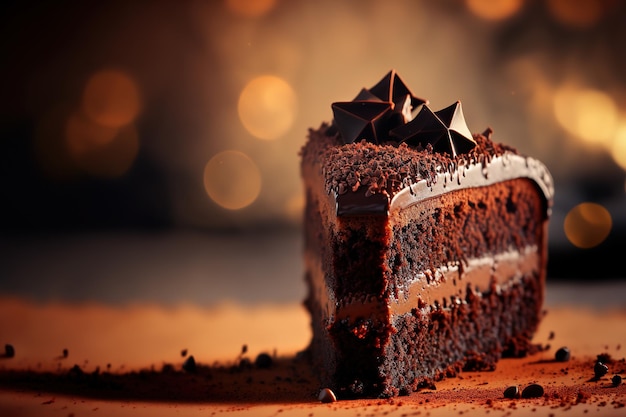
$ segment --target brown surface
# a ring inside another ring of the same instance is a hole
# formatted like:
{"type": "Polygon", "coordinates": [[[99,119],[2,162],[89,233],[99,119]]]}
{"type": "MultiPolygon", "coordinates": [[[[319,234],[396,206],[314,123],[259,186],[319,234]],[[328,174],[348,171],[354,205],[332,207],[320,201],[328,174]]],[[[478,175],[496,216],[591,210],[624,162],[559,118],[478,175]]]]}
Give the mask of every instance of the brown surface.
{"type": "Polygon", "coordinates": [[[391,400],[356,400],[321,405],[316,398],[318,387],[306,362],[294,361],[295,352],[307,344],[310,336],[308,318],[300,305],[245,307],[232,305],[209,309],[186,307],[165,309],[153,306],[117,307],[93,306],[35,305],[21,301],[3,299],[0,303],[0,327],[4,342],[12,342],[16,351],[16,358],[0,360],[0,416],[50,415],[54,416],[125,415],[170,415],[173,411],[182,416],[208,415],[226,412],[230,415],[351,415],[432,416],[468,413],[500,416],[533,415],[623,415],[626,401],[626,385],[611,387],[610,378],[615,373],[626,374],[626,311],[599,311],[563,307],[550,309],[534,341],[552,346],[549,350],[526,358],[501,360],[494,372],[466,372],[438,383],[435,390],[425,390],[391,400]],[[260,351],[276,351],[279,359],[270,370],[249,368],[233,370],[230,366],[238,362],[244,342],[250,348],[243,356],[253,361],[260,351]],[[543,398],[507,400],[501,395],[507,386],[517,384],[522,388],[533,382],[541,384],[547,393],[543,398]],[[613,358],[608,376],[593,381],[593,363],[599,353],[609,353],[613,358]],[[195,375],[180,371],[184,359],[179,352],[186,347],[201,367],[195,375]],[[566,363],[552,362],[554,353],[559,346],[569,346],[573,359],[566,363]],[[171,363],[174,371],[162,373],[163,363],[171,363]],[[69,371],[77,363],[86,374],[69,371]],[[62,359],[63,348],[68,348],[68,358],[62,359]],[[111,375],[106,374],[106,364],[111,362],[111,375]],[[90,375],[99,366],[100,376],[90,375]]]}

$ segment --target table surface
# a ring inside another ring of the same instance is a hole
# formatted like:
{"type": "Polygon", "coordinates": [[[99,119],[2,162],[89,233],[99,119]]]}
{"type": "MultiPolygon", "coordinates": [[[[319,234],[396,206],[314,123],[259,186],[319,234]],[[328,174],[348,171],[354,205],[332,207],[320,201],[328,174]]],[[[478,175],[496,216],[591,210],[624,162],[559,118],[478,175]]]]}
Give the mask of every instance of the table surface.
{"type": "Polygon", "coordinates": [[[170,415],[192,416],[201,415],[291,415],[432,416],[470,413],[500,416],[537,415],[625,415],[626,385],[611,387],[610,378],[616,372],[626,377],[626,285],[621,281],[587,284],[548,281],[546,313],[534,342],[551,348],[523,359],[502,359],[494,372],[466,372],[438,383],[435,390],[425,390],[392,400],[354,400],[320,405],[313,370],[296,356],[310,341],[309,318],[300,302],[305,293],[301,277],[301,248],[297,234],[249,237],[185,234],[173,236],[118,235],[1,240],[0,248],[5,255],[0,263],[0,342],[14,345],[16,357],[0,359],[0,416],[11,416],[170,415]],[[541,399],[505,400],[501,392],[509,385],[525,386],[536,382],[544,386],[547,395],[541,399]],[[243,358],[252,361],[263,351],[275,358],[270,370],[234,366],[243,358]],[[612,357],[609,375],[599,380],[592,380],[596,355],[606,353],[612,357]],[[574,357],[567,363],[554,362],[554,351],[568,345],[574,357]],[[182,363],[192,354],[199,366],[196,374],[182,371],[182,363]]]}

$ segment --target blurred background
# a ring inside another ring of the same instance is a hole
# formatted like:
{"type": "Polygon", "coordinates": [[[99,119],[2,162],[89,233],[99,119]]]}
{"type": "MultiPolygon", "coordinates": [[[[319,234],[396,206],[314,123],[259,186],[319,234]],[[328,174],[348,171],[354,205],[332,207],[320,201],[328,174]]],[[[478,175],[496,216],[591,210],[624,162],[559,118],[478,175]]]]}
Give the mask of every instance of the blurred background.
{"type": "Polygon", "coordinates": [[[561,0],[331,1],[260,0],[59,2],[5,1],[0,7],[0,190],[0,293],[40,299],[211,303],[223,299],[295,302],[304,297],[300,238],[303,201],[298,154],[309,128],[332,119],[331,102],[351,100],[362,87],[371,87],[393,67],[417,96],[428,98],[436,110],[461,99],[471,132],[493,127],[495,139],[543,161],[555,177],[556,195],[550,232],[550,282],[578,280],[583,283],[624,282],[625,274],[612,255],[623,252],[626,236],[626,3],[618,0],[561,0]]]}

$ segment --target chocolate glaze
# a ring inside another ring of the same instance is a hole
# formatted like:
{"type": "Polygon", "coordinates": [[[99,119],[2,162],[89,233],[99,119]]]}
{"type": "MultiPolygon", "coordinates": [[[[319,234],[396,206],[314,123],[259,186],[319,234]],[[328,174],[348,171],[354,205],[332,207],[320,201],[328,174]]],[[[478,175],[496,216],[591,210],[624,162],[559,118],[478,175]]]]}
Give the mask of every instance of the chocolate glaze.
{"type": "Polygon", "coordinates": [[[366,196],[367,190],[365,187],[361,187],[354,192],[348,192],[344,194],[335,196],[336,212],[337,216],[362,215],[387,215],[389,207],[389,197],[385,194],[380,193],[369,196],[366,196]]]}

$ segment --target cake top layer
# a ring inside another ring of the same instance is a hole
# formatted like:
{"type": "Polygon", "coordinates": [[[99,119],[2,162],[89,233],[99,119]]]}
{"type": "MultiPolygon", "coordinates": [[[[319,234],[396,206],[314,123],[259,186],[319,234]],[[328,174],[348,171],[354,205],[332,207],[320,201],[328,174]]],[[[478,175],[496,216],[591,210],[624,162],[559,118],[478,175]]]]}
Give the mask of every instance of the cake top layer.
{"type": "Polygon", "coordinates": [[[335,117],[331,125],[324,123],[316,130],[311,129],[302,153],[305,164],[320,167],[325,189],[337,204],[337,215],[362,214],[387,214],[390,206],[397,207],[413,204],[418,200],[460,188],[473,187],[519,177],[527,177],[535,181],[544,194],[549,208],[553,192],[552,180],[545,166],[532,158],[523,157],[512,147],[494,142],[490,127],[482,134],[471,134],[465,123],[460,101],[440,111],[431,111],[426,100],[414,98],[393,70],[370,90],[363,89],[352,102],[333,103],[332,107],[335,117]],[[456,186],[446,186],[456,177],[456,186]],[[418,112],[414,106],[422,107],[418,112]],[[379,97],[388,97],[385,101],[379,97]]]}

